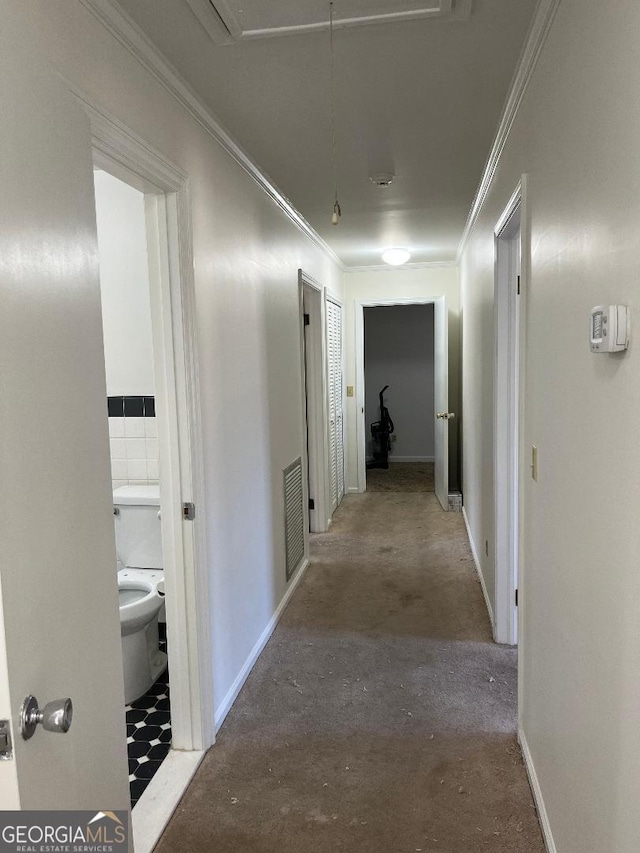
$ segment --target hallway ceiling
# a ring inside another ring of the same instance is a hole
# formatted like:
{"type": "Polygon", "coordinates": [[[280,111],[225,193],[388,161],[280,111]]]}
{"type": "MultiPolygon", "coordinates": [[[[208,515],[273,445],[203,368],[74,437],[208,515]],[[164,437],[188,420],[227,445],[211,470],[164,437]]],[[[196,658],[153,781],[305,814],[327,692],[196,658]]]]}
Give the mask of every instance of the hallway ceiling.
{"type": "Polygon", "coordinates": [[[196,0],[119,0],[120,4],[176,68],[238,142],[349,267],[382,266],[381,252],[392,245],[411,249],[411,263],[455,261],[456,251],[493,139],[537,0],[334,0],[336,144],[341,221],[332,227],[333,187],[329,85],[328,1],[318,0],[222,0],[196,0]],[[385,171],[396,175],[388,188],[375,187],[369,176],[385,171]]]}

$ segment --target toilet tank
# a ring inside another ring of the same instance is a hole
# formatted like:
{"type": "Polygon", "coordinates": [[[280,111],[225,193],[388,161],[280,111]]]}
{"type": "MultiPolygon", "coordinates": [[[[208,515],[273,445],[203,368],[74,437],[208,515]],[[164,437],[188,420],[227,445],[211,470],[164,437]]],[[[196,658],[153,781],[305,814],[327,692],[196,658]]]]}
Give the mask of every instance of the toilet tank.
{"type": "Polygon", "coordinates": [[[113,492],[116,551],[119,563],[128,568],[159,569],[163,568],[161,529],[161,522],[159,517],[160,501],[158,485],[130,485],[117,488],[113,492]]]}

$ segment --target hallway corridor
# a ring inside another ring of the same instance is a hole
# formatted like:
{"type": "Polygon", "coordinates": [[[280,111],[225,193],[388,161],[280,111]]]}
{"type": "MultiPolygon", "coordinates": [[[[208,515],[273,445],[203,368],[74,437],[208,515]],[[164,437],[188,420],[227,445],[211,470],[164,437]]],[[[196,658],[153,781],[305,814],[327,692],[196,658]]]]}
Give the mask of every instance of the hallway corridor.
{"type": "Polygon", "coordinates": [[[460,514],[442,512],[433,493],[370,493],[347,496],[335,517],[331,533],[313,537],[311,566],[246,684],[157,847],[159,853],[210,851],[217,853],[423,853],[439,851],[446,853],[543,853],[544,848],[516,738],[516,651],[494,645],[460,514]]]}

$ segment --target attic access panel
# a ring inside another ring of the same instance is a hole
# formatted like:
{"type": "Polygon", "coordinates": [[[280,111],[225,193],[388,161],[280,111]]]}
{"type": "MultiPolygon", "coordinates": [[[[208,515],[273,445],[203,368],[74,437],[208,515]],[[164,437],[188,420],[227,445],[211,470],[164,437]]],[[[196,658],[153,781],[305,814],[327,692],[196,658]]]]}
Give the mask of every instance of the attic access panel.
{"type": "MultiPolygon", "coordinates": [[[[234,40],[279,36],[327,29],[329,25],[329,4],[328,0],[238,0],[186,0],[202,21],[203,3],[208,4],[212,20],[216,20],[218,27],[223,26],[234,40]]],[[[334,0],[334,27],[355,26],[425,18],[456,19],[468,17],[472,0],[334,0]]]]}

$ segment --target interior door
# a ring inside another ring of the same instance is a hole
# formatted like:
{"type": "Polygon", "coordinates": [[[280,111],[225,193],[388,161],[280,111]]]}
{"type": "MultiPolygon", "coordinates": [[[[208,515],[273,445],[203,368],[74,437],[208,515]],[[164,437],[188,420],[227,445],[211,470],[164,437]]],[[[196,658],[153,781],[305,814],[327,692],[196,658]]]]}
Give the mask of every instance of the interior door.
{"type": "Polygon", "coordinates": [[[343,403],[343,369],[342,346],[342,307],[334,303],[334,332],[336,341],[335,350],[334,376],[336,409],[335,413],[336,427],[337,504],[340,504],[344,496],[345,487],[344,468],[344,426],[343,403]]]}
{"type": "Polygon", "coordinates": [[[37,52],[22,21],[19,0],[0,0],[0,75],[2,191],[0,195],[0,293],[0,411],[2,551],[0,561],[0,719],[10,719],[13,748],[11,760],[0,761],[0,801],[3,809],[125,809],[129,808],[127,756],[103,354],[90,133],[87,118],[37,52]],[[67,734],[49,732],[38,726],[31,740],[21,739],[18,713],[27,694],[37,697],[40,708],[54,699],[71,697],[74,719],[67,734]]]}
{"type": "Polygon", "coordinates": [[[455,414],[448,411],[448,317],[446,300],[444,296],[434,301],[434,382],[435,452],[435,493],[443,509],[448,512],[449,477],[448,473],[449,457],[449,419],[455,414]]]}
{"type": "Polygon", "coordinates": [[[329,478],[330,502],[332,514],[340,503],[344,494],[344,455],[343,432],[342,383],[342,307],[331,300],[327,300],[326,311],[327,333],[328,383],[328,414],[329,478]]]}

